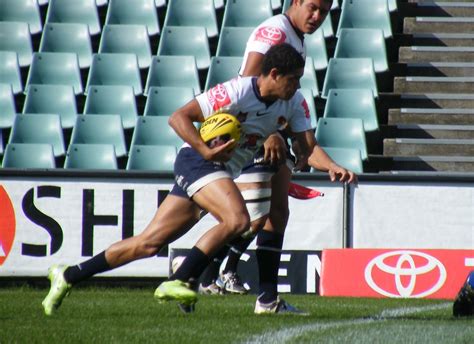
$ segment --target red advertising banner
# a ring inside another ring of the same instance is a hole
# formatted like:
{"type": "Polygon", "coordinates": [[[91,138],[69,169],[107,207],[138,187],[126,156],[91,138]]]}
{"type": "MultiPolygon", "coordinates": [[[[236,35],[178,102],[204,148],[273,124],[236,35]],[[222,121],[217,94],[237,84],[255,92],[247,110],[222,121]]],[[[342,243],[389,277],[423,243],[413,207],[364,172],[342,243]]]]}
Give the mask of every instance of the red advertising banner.
{"type": "Polygon", "coordinates": [[[324,296],[376,297],[453,299],[466,279],[468,272],[474,269],[474,250],[388,249],[331,249],[323,250],[320,293],[324,296]]]}

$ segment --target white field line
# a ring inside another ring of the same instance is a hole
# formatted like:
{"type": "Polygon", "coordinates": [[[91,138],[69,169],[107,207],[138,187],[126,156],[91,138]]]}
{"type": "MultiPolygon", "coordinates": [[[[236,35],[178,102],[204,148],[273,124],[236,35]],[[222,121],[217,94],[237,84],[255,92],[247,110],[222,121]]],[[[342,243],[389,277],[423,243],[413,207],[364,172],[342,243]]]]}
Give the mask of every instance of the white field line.
{"type": "Polygon", "coordinates": [[[276,331],[267,331],[260,335],[256,335],[243,342],[247,344],[256,343],[286,343],[291,341],[295,338],[307,332],[318,332],[330,329],[349,326],[366,324],[385,321],[389,319],[397,318],[422,312],[447,308],[451,306],[451,303],[440,304],[420,307],[406,307],[384,310],[378,315],[368,318],[362,318],[351,320],[343,320],[320,323],[314,323],[291,327],[276,331]]]}

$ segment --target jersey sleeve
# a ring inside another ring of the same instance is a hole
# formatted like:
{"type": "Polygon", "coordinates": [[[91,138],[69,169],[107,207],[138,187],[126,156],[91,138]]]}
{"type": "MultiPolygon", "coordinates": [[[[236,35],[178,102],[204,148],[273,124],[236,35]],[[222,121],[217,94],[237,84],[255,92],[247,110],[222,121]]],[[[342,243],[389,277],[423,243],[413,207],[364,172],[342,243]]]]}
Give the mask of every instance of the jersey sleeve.
{"type": "Polygon", "coordinates": [[[306,131],[311,129],[311,121],[309,108],[307,103],[304,97],[301,92],[297,91],[294,97],[290,100],[291,104],[291,111],[289,124],[292,131],[296,133],[306,131]]]}
{"type": "Polygon", "coordinates": [[[232,113],[237,106],[238,93],[239,91],[237,79],[234,79],[221,84],[218,84],[212,88],[205,92],[195,97],[200,106],[204,119],[216,113],[221,112],[227,112],[232,113]]]}
{"type": "Polygon", "coordinates": [[[246,49],[247,53],[252,52],[256,52],[264,54],[269,50],[271,46],[282,43],[286,41],[286,35],[284,31],[279,27],[275,25],[263,24],[255,29],[252,33],[247,43],[246,49]]]}

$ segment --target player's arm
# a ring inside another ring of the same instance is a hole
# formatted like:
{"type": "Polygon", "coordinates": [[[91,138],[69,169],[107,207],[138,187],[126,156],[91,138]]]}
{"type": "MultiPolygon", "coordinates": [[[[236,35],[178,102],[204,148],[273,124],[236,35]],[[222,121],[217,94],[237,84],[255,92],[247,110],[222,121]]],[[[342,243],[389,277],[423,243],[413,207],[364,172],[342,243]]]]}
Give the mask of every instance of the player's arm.
{"type": "Polygon", "coordinates": [[[261,68],[264,57],[264,54],[257,52],[250,52],[248,55],[247,61],[244,69],[242,73],[242,76],[259,76],[261,72],[261,68]]]}
{"type": "Polygon", "coordinates": [[[204,116],[197,100],[193,99],[185,105],[174,112],[170,117],[168,122],[182,140],[186,142],[203,156],[205,160],[220,161],[226,161],[230,159],[230,152],[228,149],[234,142],[234,140],[230,140],[224,144],[220,146],[212,148],[209,148],[201,138],[193,123],[194,122],[204,122],[204,116]]]}

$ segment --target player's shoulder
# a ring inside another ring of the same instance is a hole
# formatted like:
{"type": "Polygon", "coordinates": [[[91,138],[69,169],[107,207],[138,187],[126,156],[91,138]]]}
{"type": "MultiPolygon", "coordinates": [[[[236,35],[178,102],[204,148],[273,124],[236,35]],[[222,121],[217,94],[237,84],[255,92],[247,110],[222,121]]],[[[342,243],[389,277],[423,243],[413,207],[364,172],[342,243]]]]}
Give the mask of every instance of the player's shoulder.
{"type": "Polygon", "coordinates": [[[259,41],[270,44],[276,44],[280,43],[285,42],[288,36],[289,28],[288,21],[284,15],[280,14],[274,16],[267,19],[257,26],[253,32],[252,36],[252,40],[259,41]]]}

